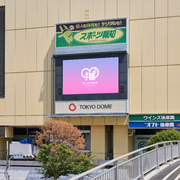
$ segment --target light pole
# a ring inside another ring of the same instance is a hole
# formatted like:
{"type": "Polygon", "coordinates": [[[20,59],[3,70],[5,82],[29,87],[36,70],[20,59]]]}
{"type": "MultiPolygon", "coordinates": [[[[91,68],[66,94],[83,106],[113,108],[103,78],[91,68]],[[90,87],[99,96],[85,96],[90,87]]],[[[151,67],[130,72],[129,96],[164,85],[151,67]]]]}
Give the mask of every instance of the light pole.
{"type": "Polygon", "coordinates": [[[7,180],[9,180],[8,170],[9,166],[8,157],[9,156],[8,151],[8,146],[9,144],[7,140],[6,143],[6,168],[4,174],[4,175],[6,179],[7,180]]]}

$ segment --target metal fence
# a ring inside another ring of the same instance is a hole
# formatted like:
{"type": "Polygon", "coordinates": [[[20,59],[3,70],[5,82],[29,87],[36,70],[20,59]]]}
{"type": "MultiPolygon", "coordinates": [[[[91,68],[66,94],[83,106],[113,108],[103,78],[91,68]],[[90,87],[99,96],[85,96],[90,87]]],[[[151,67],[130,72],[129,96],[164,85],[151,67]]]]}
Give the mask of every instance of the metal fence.
{"type": "Polygon", "coordinates": [[[81,174],[71,178],[70,180],[124,180],[135,180],[140,179],[138,178],[144,179],[144,175],[154,169],[157,168],[162,165],[167,163],[167,162],[180,157],[180,141],[166,141],[142,148],[138,150],[129,153],[114,159],[96,167],[81,174]],[[123,159],[126,158],[131,157],[129,160],[122,162],[123,159]],[[111,169],[106,169],[106,167],[112,165],[111,169]],[[100,174],[97,173],[98,171],[103,169],[100,174]]]}

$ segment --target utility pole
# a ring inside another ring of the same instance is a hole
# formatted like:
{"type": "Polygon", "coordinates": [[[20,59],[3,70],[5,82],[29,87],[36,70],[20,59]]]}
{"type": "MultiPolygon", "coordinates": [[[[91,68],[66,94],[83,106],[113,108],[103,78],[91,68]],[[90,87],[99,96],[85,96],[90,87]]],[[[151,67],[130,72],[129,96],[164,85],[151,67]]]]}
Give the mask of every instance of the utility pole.
{"type": "Polygon", "coordinates": [[[8,152],[8,146],[9,144],[7,140],[6,142],[6,169],[4,173],[6,180],[9,180],[9,176],[8,171],[9,166],[8,155],[9,157],[8,152]]]}

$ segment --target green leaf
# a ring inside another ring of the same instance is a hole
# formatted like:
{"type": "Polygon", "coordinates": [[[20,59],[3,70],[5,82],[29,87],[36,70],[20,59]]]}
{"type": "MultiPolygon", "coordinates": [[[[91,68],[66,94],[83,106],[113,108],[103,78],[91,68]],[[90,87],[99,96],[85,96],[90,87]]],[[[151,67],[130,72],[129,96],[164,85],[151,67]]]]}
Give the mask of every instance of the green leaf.
{"type": "Polygon", "coordinates": [[[95,164],[92,160],[93,157],[89,154],[80,153],[76,151],[71,147],[64,143],[58,144],[58,146],[55,142],[47,145],[43,143],[36,159],[39,163],[42,163],[42,169],[40,172],[39,170],[36,172],[43,174],[43,178],[57,178],[63,175],[63,176],[67,176],[70,174],[78,174],[88,170],[92,168],[95,164]]]}

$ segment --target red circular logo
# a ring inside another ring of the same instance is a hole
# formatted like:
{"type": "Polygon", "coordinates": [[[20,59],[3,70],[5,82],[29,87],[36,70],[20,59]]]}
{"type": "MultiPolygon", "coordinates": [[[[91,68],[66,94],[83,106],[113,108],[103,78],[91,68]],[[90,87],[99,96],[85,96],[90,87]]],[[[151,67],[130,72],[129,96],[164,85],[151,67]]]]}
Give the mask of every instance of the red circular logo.
{"type": "Polygon", "coordinates": [[[71,103],[69,106],[69,110],[71,111],[75,111],[76,109],[76,107],[74,103],[71,103]]]}

